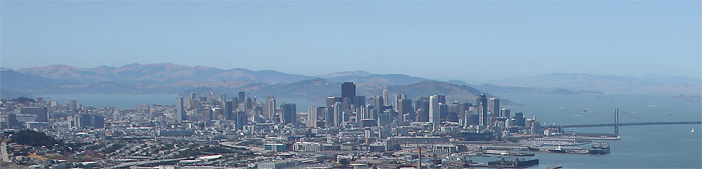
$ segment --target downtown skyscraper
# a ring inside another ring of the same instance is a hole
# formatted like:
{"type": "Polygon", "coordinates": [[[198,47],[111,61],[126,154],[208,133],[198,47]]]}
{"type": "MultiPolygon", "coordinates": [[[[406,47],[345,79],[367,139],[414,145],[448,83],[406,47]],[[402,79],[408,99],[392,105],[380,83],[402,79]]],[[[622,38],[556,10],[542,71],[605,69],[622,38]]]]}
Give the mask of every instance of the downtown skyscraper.
{"type": "Polygon", "coordinates": [[[354,104],[354,102],[356,95],[356,85],[352,82],[344,82],[341,87],[341,98],[343,102],[346,98],[347,100],[348,98],[349,104],[354,104]]]}
{"type": "Polygon", "coordinates": [[[439,96],[437,95],[433,95],[429,97],[429,122],[433,124],[433,130],[437,131],[439,127],[441,124],[440,115],[439,96]]]}
{"type": "Polygon", "coordinates": [[[484,93],[481,93],[477,99],[476,100],[478,110],[477,110],[479,118],[479,125],[482,127],[488,127],[490,122],[489,120],[488,109],[488,104],[487,99],[484,93]]]}

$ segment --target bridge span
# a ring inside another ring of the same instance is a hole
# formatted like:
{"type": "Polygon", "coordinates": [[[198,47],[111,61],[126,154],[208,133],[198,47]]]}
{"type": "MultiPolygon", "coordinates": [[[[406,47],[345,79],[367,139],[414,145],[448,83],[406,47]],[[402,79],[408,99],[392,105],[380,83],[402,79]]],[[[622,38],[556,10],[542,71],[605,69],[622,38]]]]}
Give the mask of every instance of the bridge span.
{"type": "MultiPolygon", "coordinates": [[[[702,124],[702,121],[675,121],[671,122],[640,122],[622,123],[618,123],[617,127],[618,126],[630,126],[651,125],[669,125],[690,124],[702,124]]],[[[578,124],[558,125],[549,125],[549,127],[553,127],[572,128],[593,127],[604,127],[615,126],[615,123],[605,123],[603,124],[578,124]]]]}

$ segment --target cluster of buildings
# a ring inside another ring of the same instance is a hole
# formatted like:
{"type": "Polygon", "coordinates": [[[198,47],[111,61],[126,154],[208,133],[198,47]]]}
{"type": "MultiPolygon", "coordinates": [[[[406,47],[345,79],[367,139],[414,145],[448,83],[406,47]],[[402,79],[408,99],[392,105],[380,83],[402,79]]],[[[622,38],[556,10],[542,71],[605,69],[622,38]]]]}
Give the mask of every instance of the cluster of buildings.
{"type": "Polygon", "coordinates": [[[392,94],[385,89],[381,95],[365,97],[356,94],[356,85],[349,81],[341,85],[341,96],[328,96],[325,105],[308,107],[306,112],[299,112],[295,103],[278,103],[274,96],[266,96],[263,101],[242,92],[230,99],[224,94],[216,97],[212,92],[199,97],[194,93],[177,97],[175,105],[141,105],[133,110],[120,110],[108,107],[101,108],[85,107],[72,100],[66,104],[42,100],[20,103],[10,100],[3,100],[1,105],[2,129],[22,129],[26,128],[44,131],[60,139],[76,143],[92,143],[94,147],[80,147],[74,155],[89,155],[97,160],[92,165],[107,167],[134,163],[132,167],[139,167],[143,161],[166,165],[187,166],[282,168],[288,167],[306,168],[358,167],[438,167],[450,165],[461,166],[478,165],[468,158],[472,155],[481,154],[487,145],[504,143],[504,137],[541,136],[544,132],[537,119],[526,119],[521,112],[511,114],[509,109],[500,107],[500,99],[480,93],[475,102],[448,102],[444,95],[419,96],[413,99],[402,93],[392,94]],[[192,153],[213,145],[220,153],[192,153]],[[197,160],[213,154],[222,155],[210,160],[197,160]],[[161,146],[167,143],[175,143],[168,146],[161,146]]]}
{"type": "Polygon", "coordinates": [[[93,113],[89,111],[81,111],[76,100],[70,100],[68,104],[59,105],[57,101],[46,101],[40,98],[37,101],[21,103],[10,100],[2,100],[2,106],[3,122],[0,126],[2,129],[49,128],[52,122],[59,120],[65,123],[70,128],[89,128],[96,129],[105,128],[105,119],[104,115],[93,113]]]}

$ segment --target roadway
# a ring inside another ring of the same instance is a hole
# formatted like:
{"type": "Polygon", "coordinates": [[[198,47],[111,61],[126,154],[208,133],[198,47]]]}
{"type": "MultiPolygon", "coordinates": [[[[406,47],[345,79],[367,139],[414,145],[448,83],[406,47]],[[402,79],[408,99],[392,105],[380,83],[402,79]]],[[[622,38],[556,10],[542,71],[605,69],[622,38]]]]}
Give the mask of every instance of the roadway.
{"type": "Polygon", "coordinates": [[[9,155],[7,151],[7,144],[4,142],[2,142],[0,146],[0,149],[3,163],[4,162],[10,162],[9,155]]]}

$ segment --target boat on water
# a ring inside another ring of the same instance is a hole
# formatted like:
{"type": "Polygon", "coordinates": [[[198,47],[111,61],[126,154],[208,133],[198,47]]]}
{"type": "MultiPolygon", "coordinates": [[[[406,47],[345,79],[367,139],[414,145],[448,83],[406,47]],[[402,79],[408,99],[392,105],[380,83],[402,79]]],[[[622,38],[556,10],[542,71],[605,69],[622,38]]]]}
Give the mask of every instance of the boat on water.
{"type": "Polygon", "coordinates": [[[592,144],[592,149],[589,149],[588,152],[590,154],[608,154],[610,151],[610,147],[608,143],[604,142],[595,142],[593,143],[592,144]]]}
{"type": "Polygon", "coordinates": [[[588,113],[589,111],[590,110],[586,108],[581,111],[584,113],[588,113]]]}
{"type": "Polygon", "coordinates": [[[695,132],[694,127],[693,130],[692,128],[690,132],[693,133],[695,132]]]}

